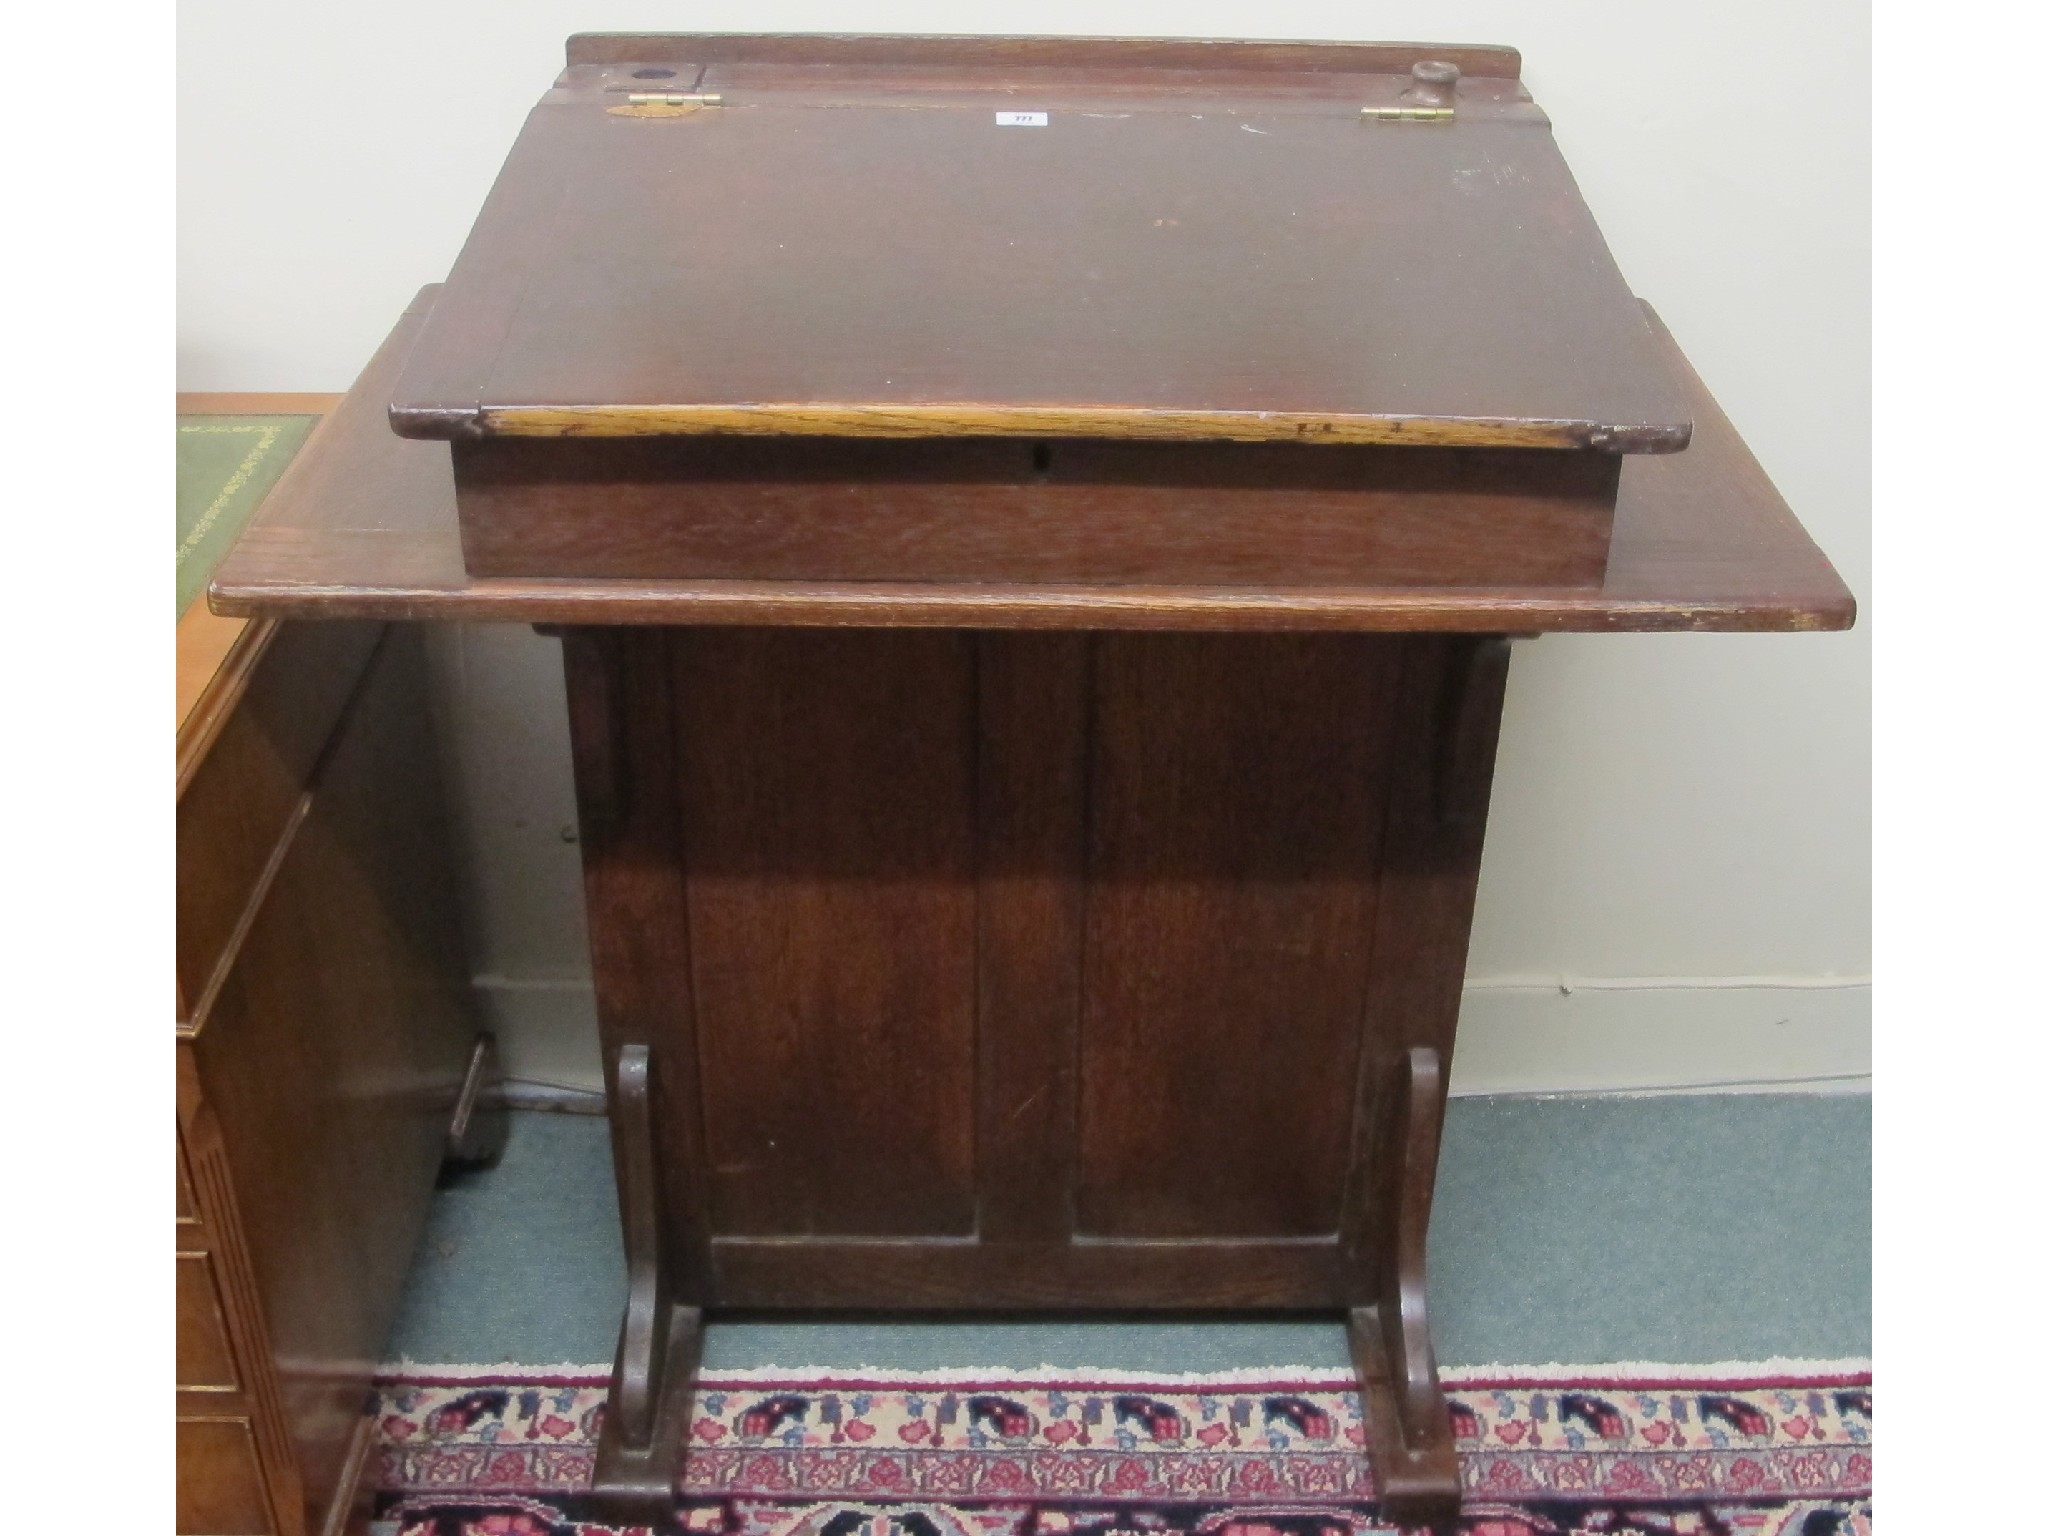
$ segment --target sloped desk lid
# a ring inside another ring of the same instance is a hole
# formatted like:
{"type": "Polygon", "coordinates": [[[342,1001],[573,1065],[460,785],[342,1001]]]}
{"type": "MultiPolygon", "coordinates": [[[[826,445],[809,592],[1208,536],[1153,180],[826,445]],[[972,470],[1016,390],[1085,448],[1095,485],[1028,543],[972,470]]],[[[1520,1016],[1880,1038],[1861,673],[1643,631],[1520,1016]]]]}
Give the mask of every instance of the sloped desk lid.
{"type": "Polygon", "coordinates": [[[407,437],[747,433],[1185,437],[1677,451],[1690,439],[1691,414],[1519,75],[1513,50],[1431,46],[970,39],[602,36],[571,39],[569,66],[528,119],[393,394],[390,420],[407,437]],[[1361,115],[1418,101],[1411,66],[1434,59],[1461,67],[1450,121],[1380,120],[1361,115]]]}

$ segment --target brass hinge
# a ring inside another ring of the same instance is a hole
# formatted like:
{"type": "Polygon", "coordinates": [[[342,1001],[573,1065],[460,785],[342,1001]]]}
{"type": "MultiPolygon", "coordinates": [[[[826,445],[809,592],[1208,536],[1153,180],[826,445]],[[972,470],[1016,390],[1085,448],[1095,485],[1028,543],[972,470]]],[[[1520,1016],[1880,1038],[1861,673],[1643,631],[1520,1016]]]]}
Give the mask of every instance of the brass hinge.
{"type": "Polygon", "coordinates": [[[1361,108],[1360,114],[1361,120],[1376,121],[1403,121],[1448,122],[1455,120],[1455,109],[1451,107],[1368,107],[1361,108]]]}
{"type": "Polygon", "coordinates": [[[1409,84],[1402,92],[1396,105],[1383,107],[1366,106],[1361,108],[1360,118],[1364,121],[1452,122],[1455,118],[1455,101],[1460,72],[1456,65],[1441,61],[1426,60],[1417,62],[1411,67],[1409,84]]]}
{"type": "Polygon", "coordinates": [[[721,107],[724,99],[717,93],[691,92],[634,92],[627,95],[625,104],[606,107],[607,114],[638,118],[673,118],[691,115],[706,109],[721,107]]]}

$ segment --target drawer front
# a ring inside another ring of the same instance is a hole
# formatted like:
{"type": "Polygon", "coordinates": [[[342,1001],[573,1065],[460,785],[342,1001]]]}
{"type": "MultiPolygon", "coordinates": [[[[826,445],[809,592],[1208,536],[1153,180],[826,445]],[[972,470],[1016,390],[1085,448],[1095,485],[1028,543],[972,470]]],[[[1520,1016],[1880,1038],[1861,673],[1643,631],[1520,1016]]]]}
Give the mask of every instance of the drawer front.
{"type": "Polygon", "coordinates": [[[244,1418],[179,1418],[177,1425],[177,1479],[176,1530],[179,1536],[271,1536],[274,1531],[249,1421],[244,1418]]]}
{"type": "Polygon", "coordinates": [[[235,1390],[240,1385],[226,1331],[225,1318],[211,1258],[207,1253],[181,1252],[177,1256],[177,1384],[180,1390],[235,1390]]]}

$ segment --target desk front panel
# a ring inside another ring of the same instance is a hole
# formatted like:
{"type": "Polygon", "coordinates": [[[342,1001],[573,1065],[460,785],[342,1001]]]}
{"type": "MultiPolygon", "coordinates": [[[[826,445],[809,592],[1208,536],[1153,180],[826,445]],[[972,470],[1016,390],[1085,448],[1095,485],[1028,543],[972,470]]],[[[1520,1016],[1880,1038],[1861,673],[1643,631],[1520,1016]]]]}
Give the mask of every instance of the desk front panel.
{"type": "Polygon", "coordinates": [[[970,631],[572,630],[569,665],[599,998],[608,1048],[651,1047],[669,1243],[684,1297],[724,1306],[1345,1305],[1380,1163],[1372,1106],[1395,1057],[1413,1043],[1448,1049],[1457,989],[1425,989],[1424,1005],[1375,1011],[1375,997],[1414,991],[1414,967],[1461,967],[1476,841],[1438,813],[1457,640],[1372,636],[1005,635],[970,631]],[[1379,943],[1405,916],[1382,908],[1389,847],[1412,875],[1418,842],[1439,841],[1468,898],[1447,944],[1379,943]]]}
{"type": "Polygon", "coordinates": [[[471,577],[636,580],[901,581],[1200,585],[1598,588],[1607,569],[1622,456],[1596,450],[978,437],[928,439],[687,436],[458,440],[452,454],[464,567],[471,577]]]}

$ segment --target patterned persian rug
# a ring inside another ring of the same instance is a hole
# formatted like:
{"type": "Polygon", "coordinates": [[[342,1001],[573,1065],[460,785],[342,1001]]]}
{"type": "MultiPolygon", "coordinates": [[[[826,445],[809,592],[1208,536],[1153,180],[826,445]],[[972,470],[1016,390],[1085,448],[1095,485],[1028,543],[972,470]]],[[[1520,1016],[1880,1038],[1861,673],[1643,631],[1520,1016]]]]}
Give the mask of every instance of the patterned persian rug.
{"type": "MultiPolygon", "coordinates": [[[[693,1536],[1380,1536],[1398,1529],[1379,1520],[1350,1378],[1314,1372],[1174,1376],[1040,1371],[1007,1376],[992,1372],[862,1373],[831,1377],[776,1371],[720,1373],[701,1383],[677,1511],[677,1529],[693,1536]]],[[[1757,1366],[1489,1369],[1446,1372],[1466,1491],[1461,1536],[1869,1536],[1872,1440],[1870,1375],[1866,1362],[1773,1362],[1757,1366]]],[[[475,1368],[406,1367],[379,1385],[376,1536],[646,1536],[645,1529],[596,1522],[585,1500],[605,1386],[601,1369],[497,1375],[475,1368]]]]}

